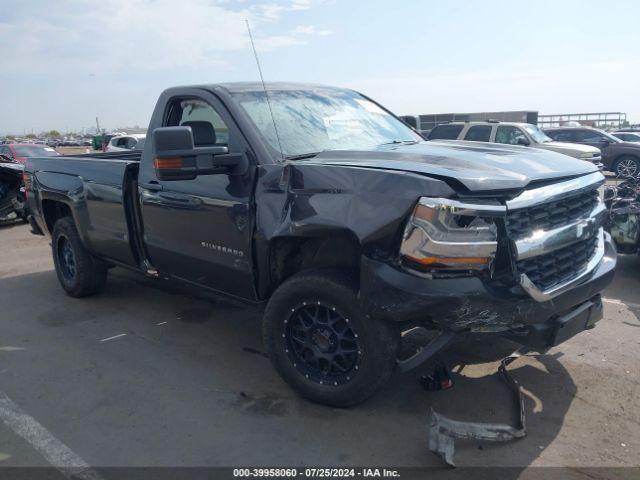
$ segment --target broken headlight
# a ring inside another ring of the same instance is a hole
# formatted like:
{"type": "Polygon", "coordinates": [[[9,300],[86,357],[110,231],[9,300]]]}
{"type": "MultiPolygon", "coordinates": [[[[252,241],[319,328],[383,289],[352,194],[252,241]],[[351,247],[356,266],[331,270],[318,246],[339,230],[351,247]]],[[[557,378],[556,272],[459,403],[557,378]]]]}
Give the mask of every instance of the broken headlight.
{"type": "Polygon", "coordinates": [[[464,270],[478,270],[488,268],[495,257],[497,246],[497,229],[494,218],[505,216],[505,207],[496,203],[495,205],[469,203],[448,199],[423,197],[419,201],[406,227],[400,252],[403,261],[407,266],[421,271],[464,270]]]}

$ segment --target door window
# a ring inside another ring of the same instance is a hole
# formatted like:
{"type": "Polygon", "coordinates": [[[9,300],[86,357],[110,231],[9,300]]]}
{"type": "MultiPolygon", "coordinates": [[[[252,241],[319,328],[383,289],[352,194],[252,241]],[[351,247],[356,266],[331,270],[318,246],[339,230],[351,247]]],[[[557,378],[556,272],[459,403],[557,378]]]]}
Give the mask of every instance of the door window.
{"type": "Polygon", "coordinates": [[[495,139],[495,143],[507,144],[512,145],[518,145],[519,138],[520,139],[528,140],[523,131],[520,128],[512,126],[498,126],[496,133],[495,139]]]}
{"type": "Polygon", "coordinates": [[[464,125],[439,125],[429,133],[429,140],[456,140],[460,134],[464,125]]]}
{"type": "Polygon", "coordinates": [[[590,130],[580,130],[575,132],[575,137],[577,142],[584,143],[599,143],[607,139],[606,137],[598,132],[590,130]]]}
{"type": "Polygon", "coordinates": [[[551,138],[556,141],[561,142],[574,142],[575,140],[574,139],[571,131],[545,131],[546,134],[551,138]]]}
{"type": "Polygon", "coordinates": [[[136,145],[137,143],[137,139],[133,137],[128,137],[125,143],[125,148],[129,149],[133,149],[136,145]]]}
{"type": "Polygon", "coordinates": [[[466,134],[464,139],[470,141],[490,142],[491,128],[493,128],[489,125],[475,125],[470,127],[466,134]]]}
{"type": "Polygon", "coordinates": [[[119,148],[128,148],[128,143],[130,139],[130,137],[123,137],[118,139],[115,146],[119,148]]]}
{"type": "Polygon", "coordinates": [[[211,105],[200,99],[185,99],[181,100],[177,100],[171,104],[168,117],[166,122],[166,126],[188,126],[192,129],[195,146],[227,146],[229,142],[229,130],[227,126],[220,116],[211,105]]]}
{"type": "Polygon", "coordinates": [[[447,124],[445,125],[440,125],[434,128],[429,134],[429,140],[442,139],[456,139],[462,130],[464,125],[458,124],[447,124]]]}

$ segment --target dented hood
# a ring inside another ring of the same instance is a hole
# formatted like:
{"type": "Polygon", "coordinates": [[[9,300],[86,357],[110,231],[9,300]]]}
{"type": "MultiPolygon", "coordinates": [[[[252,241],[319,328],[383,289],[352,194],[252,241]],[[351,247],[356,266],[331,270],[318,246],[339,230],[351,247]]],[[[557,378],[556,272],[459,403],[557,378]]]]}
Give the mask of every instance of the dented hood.
{"type": "Polygon", "coordinates": [[[597,171],[597,167],[589,162],[576,159],[560,153],[532,148],[477,142],[453,141],[431,141],[412,144],[384,145],[373,149],[324,151],[307,162],[331,165],[338,165],[402,171],[448,178],[457,180],[471,191],[482,191],[516,189],[525,188],[530,182],[582,175],[597,171]]]}

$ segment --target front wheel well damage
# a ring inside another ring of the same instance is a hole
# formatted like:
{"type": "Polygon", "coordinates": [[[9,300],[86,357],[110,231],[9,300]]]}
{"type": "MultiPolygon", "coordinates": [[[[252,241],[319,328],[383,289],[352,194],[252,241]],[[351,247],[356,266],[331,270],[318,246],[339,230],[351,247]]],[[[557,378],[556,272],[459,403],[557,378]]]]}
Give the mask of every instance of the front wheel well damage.
{"type": "Polygon", "coordinates": [[[359,243],[353,234],[340,232],[325,236],[311,237],[280,237],[272,240],[269,250],[270,278],[272,292],[288,278],[297,273],[306,270],[330,268],[351,272],[355,279],[359,278],[361,248],[359,243]]]}

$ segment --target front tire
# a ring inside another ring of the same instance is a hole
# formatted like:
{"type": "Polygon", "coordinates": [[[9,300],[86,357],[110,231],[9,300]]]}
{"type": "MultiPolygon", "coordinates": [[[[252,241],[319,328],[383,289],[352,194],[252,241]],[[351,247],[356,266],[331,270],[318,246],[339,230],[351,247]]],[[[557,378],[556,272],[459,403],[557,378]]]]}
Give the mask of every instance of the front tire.
{"type": "Polygon", "coordinates": [[[89,253],[82,243],[72,218],[68,217],[62,217],[55,223],[52,235],[52,250],[56,274],[61,285],[67,294],[73,297],[83,297],[97,293],[104,288],[107,276],[107,268],[106,264],[89,253]]]}
{"type": "Polygon", "coordinates": [[[302,272],[285,281],[272,296],[266,308],[263,320],[263,335],[265,346],[276,369],[287,383],[302,396],[318,403],[339,407],[346,407],[360,403],[369,397],[390,378],[395,367],[400,338],[398,330],[392,325],[366,316],[360,311],[355,284],[344,272],[333,271],[302,272]]]}
{"type": "Polygon", "coordinates": [[[640,175],[640,162],[637,157],[629,156],[623,156],[616,161],[614,168],[614,172],[617,176],[624,177],[634,177],[640,175]]]}

